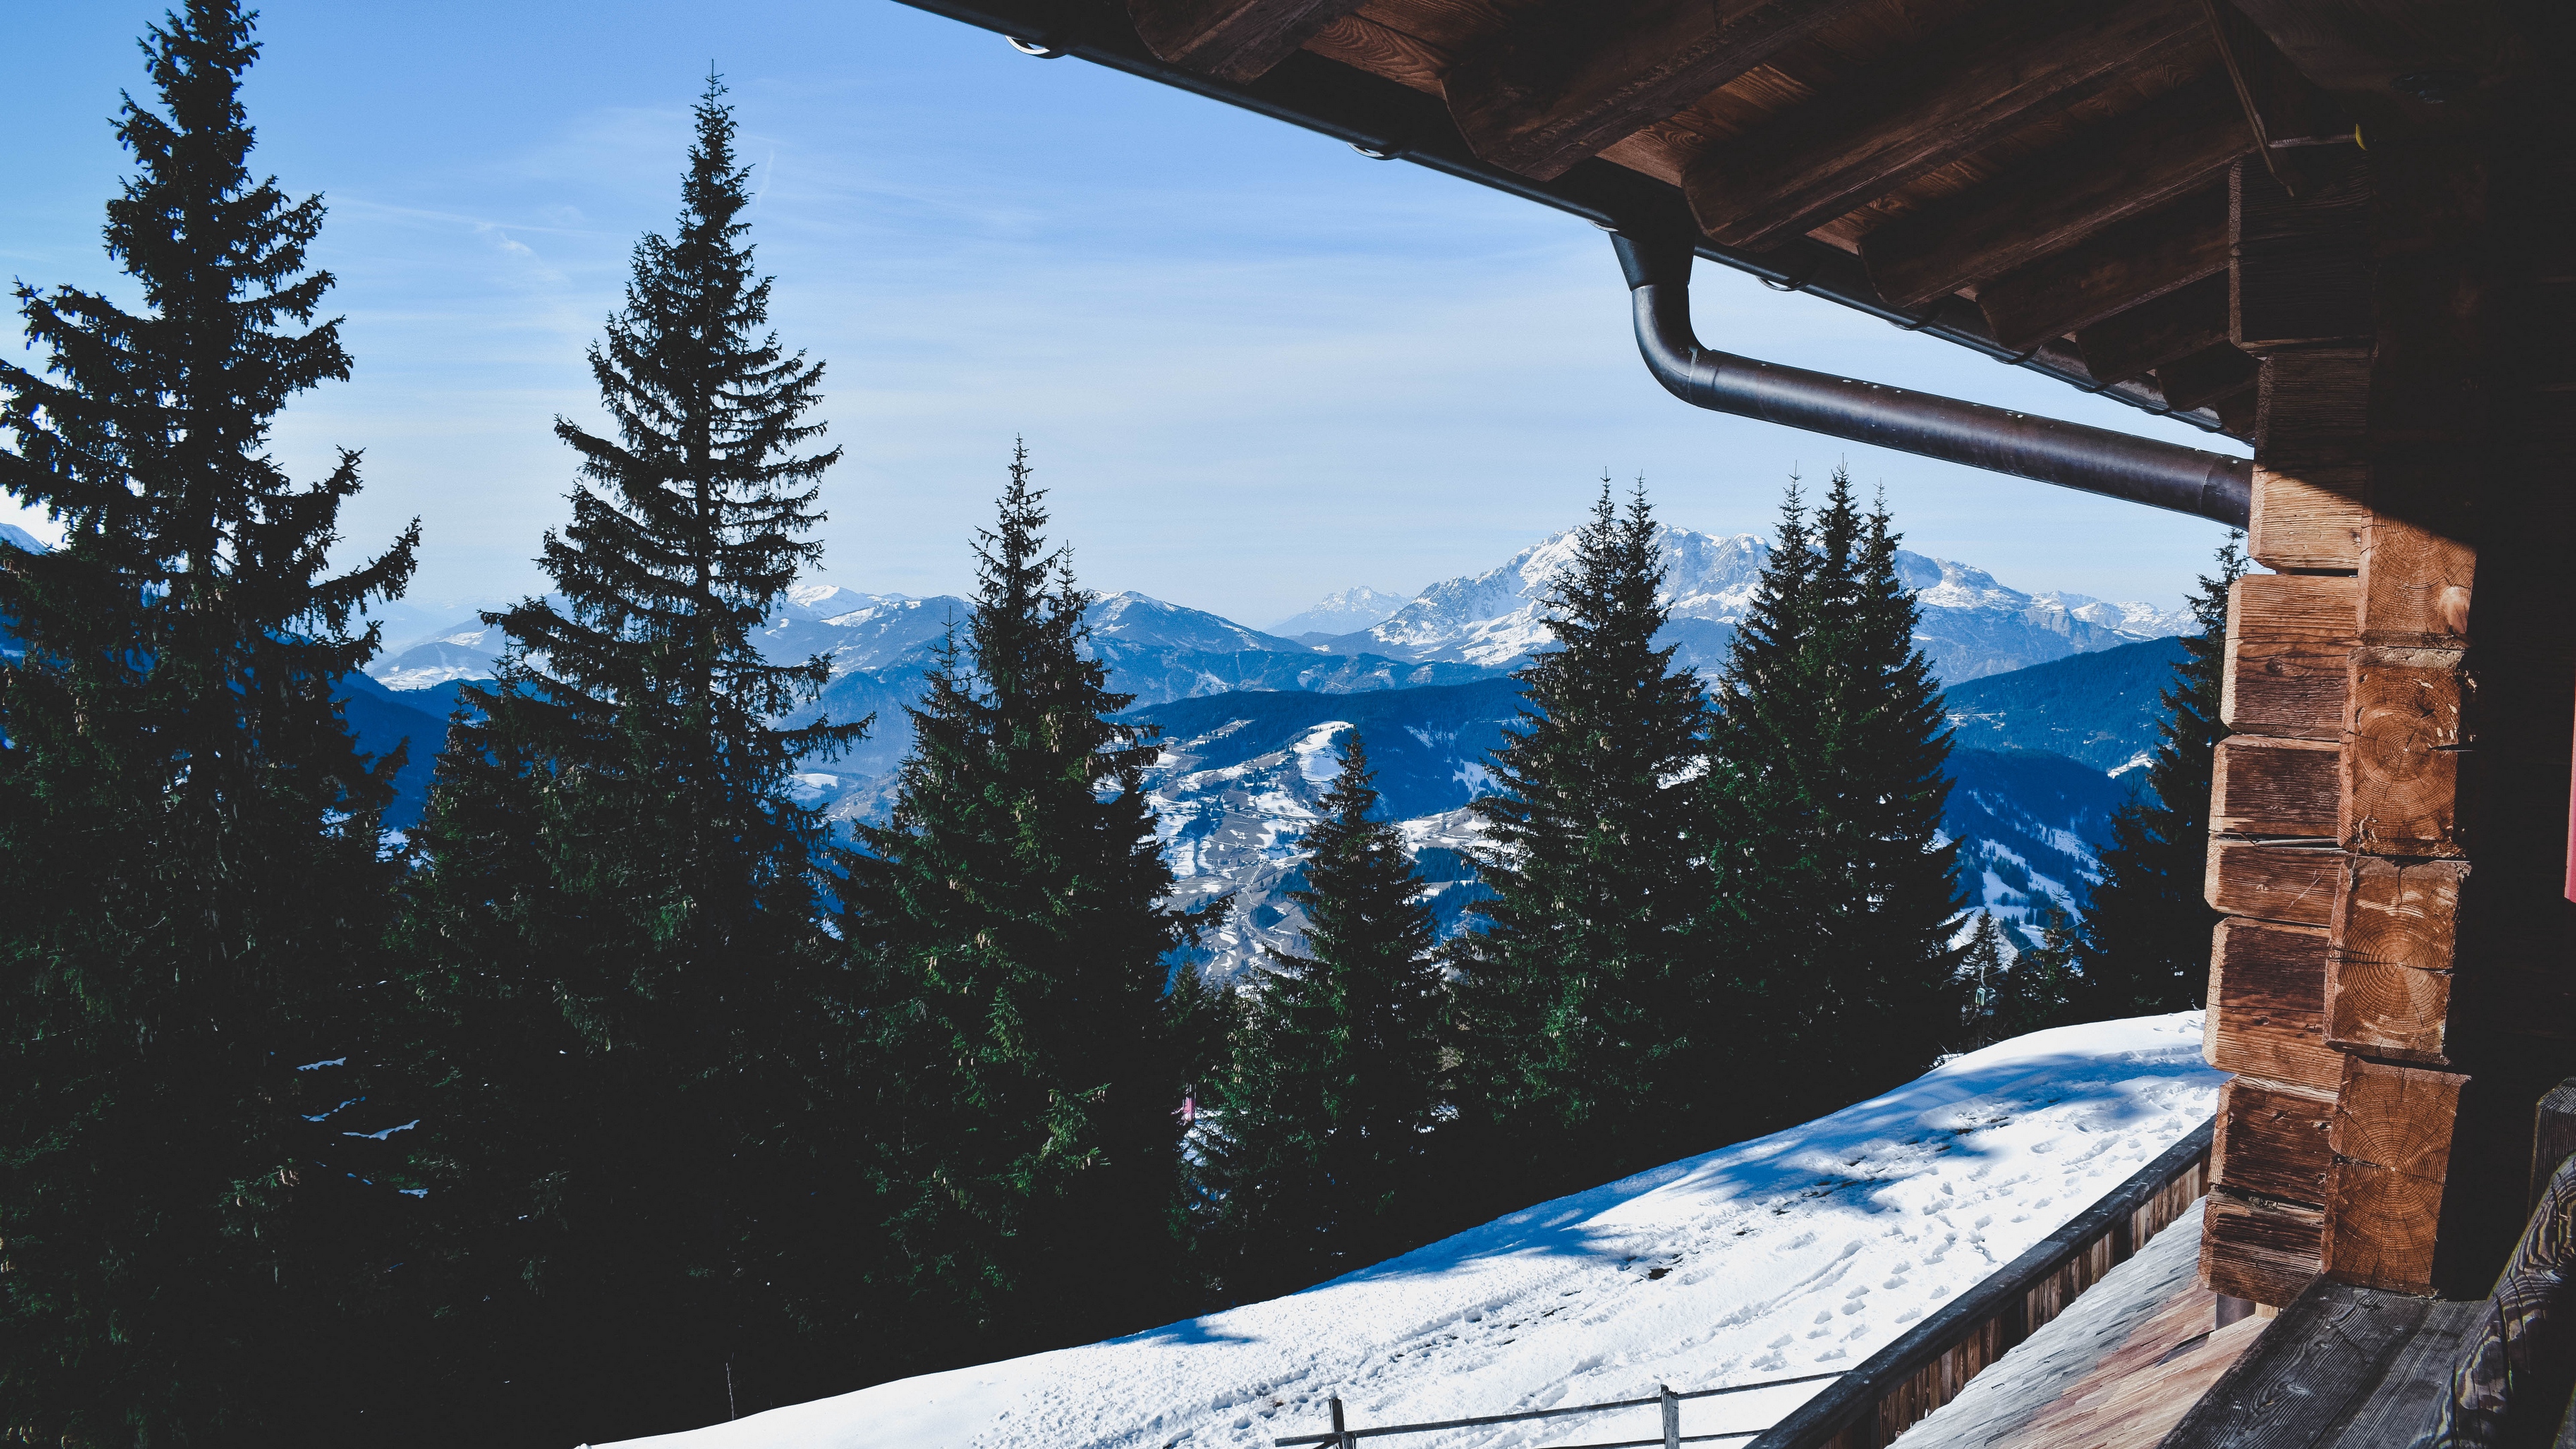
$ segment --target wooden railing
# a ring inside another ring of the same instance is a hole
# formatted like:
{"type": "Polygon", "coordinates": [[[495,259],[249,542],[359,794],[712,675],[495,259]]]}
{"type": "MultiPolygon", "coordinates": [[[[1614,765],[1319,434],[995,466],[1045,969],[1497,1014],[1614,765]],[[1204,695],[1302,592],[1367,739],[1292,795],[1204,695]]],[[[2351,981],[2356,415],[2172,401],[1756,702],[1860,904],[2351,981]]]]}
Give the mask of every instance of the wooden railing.
{"type": "Polygon", "coordinates": [[[2058,1315],[2078,1296],[2186,1211],[2207,1190],[2214,1119],[2186,1136],[2078,1217],[1924,1321],[1754,1439],[1748,1449],[1879,1449],[1949,1400],[1973,1377],[2058,1315]]]}

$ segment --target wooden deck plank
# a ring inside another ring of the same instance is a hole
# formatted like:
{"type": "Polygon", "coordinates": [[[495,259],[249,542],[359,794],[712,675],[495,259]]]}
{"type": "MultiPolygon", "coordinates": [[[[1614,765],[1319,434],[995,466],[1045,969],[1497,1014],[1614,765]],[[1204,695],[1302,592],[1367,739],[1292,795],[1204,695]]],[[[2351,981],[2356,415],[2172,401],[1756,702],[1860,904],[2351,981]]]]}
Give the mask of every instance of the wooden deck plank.
{"type": "Polygon", "coordinates": [[[2384,1375],[2424,1325],[2432,1301],[2320,1280],[2284,1309],[2217,1383],[2186,1413],[2162,1443],[2164,1449],[2325,1449],[2379,1388],[2384,1375]]]}
{"type": "Polygon", "coordinates": [[[2196,1283],[2197,1207],[2176,1219],[2177,1230],[2158,1236],[1992,1368],[1960,1388],[1954,1399],[1896,1440],[1905,1449],[2062,1449],[2149,1449],[2259,1334],[2263,1322],[2251,1318],[2214,1332],[2216,1295],[2196,1283]]]}

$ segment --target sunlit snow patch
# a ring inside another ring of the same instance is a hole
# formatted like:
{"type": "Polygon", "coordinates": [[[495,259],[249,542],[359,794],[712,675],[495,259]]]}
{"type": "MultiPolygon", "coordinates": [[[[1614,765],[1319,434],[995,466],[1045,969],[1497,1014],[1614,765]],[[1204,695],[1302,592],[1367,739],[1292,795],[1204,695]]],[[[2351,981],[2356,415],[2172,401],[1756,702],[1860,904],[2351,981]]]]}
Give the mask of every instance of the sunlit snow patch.
{"type": "MultiPolygon", "coordinates": [[[[1247,1448],[1325,1427],[1325,1399],[1342,1396],[1355,1426],[1440,1419],[1652,1395],[1660,1382],[1683,1390],[1850,1367],[2058,1227],[2210,1115],[2222,1076],[2201,1063],[2198,1012],[2042,1031],[1956,1058],[1905,1086],[1816,1121],[1537,1206],[1307,1291],[1100,1343],[890,1383],[701,1430],[632,1442],[670,1449],[926,1449],[943,1446],[1247,1448]]],[[[1764,1427],[1815,1391],[1813,1384],[1686,1404],[1684,1435],[1764,1427]]],[[[1655,1437],[1651,1408],[1634,1421],[1591,1419],[1510,1439],[1525,1447],[1655,1437]]],[[[1405,1443],[1447,1449],[1491,1438],[1431,1435],[1405,1443]]]]}

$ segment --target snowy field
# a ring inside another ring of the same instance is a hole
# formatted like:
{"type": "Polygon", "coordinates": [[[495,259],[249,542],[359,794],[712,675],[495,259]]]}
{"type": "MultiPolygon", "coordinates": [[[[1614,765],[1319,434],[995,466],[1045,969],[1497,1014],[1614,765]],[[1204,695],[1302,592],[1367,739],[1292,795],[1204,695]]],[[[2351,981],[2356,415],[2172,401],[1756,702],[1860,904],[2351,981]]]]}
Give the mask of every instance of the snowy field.
{"type": "MultiPolygon", "coordinates": [[[[1899,1089],[1807,1124],[1534,1207],[1315,1288],[1115,1340],[890,1383],[701,1430],[628,1442],[665,1449],[1004,1449],[1244,1449],[1327,1428],[1326,1398],[1341,1395],[1353,1428],[1629,1398],[1848,1369],[2071,1218],[2210,1115],[2222,1076],[2201,1062],[2201,1015],[2185,1013],[2038,1032],[1959,1058],[1899,1089]]],[[[1654,1409],[1387,1441],[1401,1449],[1526,1448],[1657,1436],[1654,1409]]],[[[1823,1385],[1808,1384],[1685,1403],[1684,1435],[1764,1428],[1823,1385]]]]}

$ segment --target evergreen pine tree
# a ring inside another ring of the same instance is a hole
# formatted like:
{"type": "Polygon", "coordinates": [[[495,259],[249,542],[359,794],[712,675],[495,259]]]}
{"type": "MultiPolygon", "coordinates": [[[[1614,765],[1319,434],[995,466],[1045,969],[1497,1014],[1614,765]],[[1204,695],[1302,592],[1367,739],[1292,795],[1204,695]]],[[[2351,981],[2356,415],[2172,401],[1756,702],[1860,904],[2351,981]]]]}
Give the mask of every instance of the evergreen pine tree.
{"type": "Polygon", "coordinates": [[[1308,1286],[1409,1247],[1424,1138],[1442,1101],[1439,1028],[1445,980],[1432,950],[1436,930],[1422,884],[1393,825],[1371,818],[1380,803],[1361,737],[1354,731],[1309,841],[1303,886],[1289,896],[1306,910],[1306,955],[1273,953],[1263,984],[1249,1000],[1229,1072],[1213,1084],[1205,1176],[1222,1198],[1213,1238],[1226,1297],[1247,1302],[1308,1286]]]}
{"type": "Polygon", "coordinates": [[[2233,534],[2216,554],[2216,572],[2202,577],[2191,607],[2201,631],[2183,639],[2184,658],[2176,663],[2172,685],[2161,694],[2169,716],[2159,724],[2160,742],[2146,771],[2147,791],[2114,815],[2111,846],[2101,856],[2102,879],[2091,893],[2075,956],[2082,975],[2081,1008],[2091,1020],[2187,1009],[2200,1004],[2206,989],[2212,930],[2218,918],[2203,896],[2215,743],[2229,733],[2218,719],[2229,586],[2245,572],[2246,560],[2233,534]]]}
{"type": "Polygon", "coordinates": [[[1140,781],[1156,752],[1146,729],[1113,718],[1130,703],[1087,650],[1090,595],[1075,586],[1068,556],[1045,545],[1046,513],[1022,447],[1016,448],[995,529],[979,532],[977,604],[961,635],[953,629],[911,714],[914,738],[888,823],[859,830],[863,850],[844,856],[851,878],[845,930],[867,972],[869,1049],[884,1069],[878,1122],[885,1239],[902,1255],[886,1283],[884,1368],[987,1358],[1144,1327],[1178,1306],[1184,1204],[1177,1115],[1205,997],[1191,982],[1167,996],[1167,956],[1194,936],[1199,921],[1162,905],[1173,885],[1140,781]]]}
{"type": "Polygon", "coordinates": [[[1696,676],[1672,667],[1674,649],[1654,644],[1667,616],[1658,596],[1665,573],[1641,484],[1621,517],[1606,480],[1589,522],[1576,534],[1573,561],[1549,589],[1547,623],[1557,642],[1518,673],[1527,704],[1492,764],[1498,790],[1473,804],[1487,831],[1476,869],[1496,895],[1476,907],[1484,928],[1458,940],[1463,1106],[1521,1167],[1542,1143],[1549,1171],[1570,1183],[1659,1160],[1702,1141],[1726,1096],[1714,1055],[1724,1036],[1713,1017],[1709,960],[1690,929],[1704,893],[1693,786],[1707,718],[1696,676]]]}
{"type": "Polygon", "coordinates": [[[2040,942],[2021,951],[2004,974],[1989,1015],[1990,1038],[1999,1040],[2075,1021],[2084,988],[2076,962],[2081,940],[2078,926],[2063,910],[2052,907],[2044,915],[2040,942]]]}
{"type": "Polygon", "coordinates": [[[767,662],[755,634],[802,567],[818,559],[816,481],[839,451],[807,451],[823,367],[782,349],[767,326],[771,281],[756,275],[742,215],[751,198],[719,80],[701,97],[676,230],[638,243],[625,301],[589,357],[615,437],[559,419],[555,430],[582,460],[569,526],[546,535],[540,561],[561,594],[484,616],[510,640],[493,688],[464,690],[422,832],[428,860],[408,922],[439,1069],[419,1149],[443,1170],[439,1193],[485,1273],[458,1290],[524,1358],[491,1371],[541,1388],[518,1412],[591,1436],[675,1428],[841,1387],[799,1378],[799,1285],[828,1280],[860,1242],[818,1216],[818,1201],[856,1204],[828,1163],[853,1153],[833,1062],[848,985],[843,953],[824,928],[821,818],[790,795],[796,762],[847,744],[866,724],[779,725],[827,682],[827,661],[767,662]]]}
{"type": "Polygon", "coordinates": [[[258,56],[249,18],[227,0],[192,0],[143,41],[158,108],[126,99],[116,129],[137,170],[108,209],[107,249],[137,285],[142,312],[76,288],[16,293],[43,375],[0,361],[0,488],[63,525],[59,550],[0,549],[0,625],[24,650],[0,672],[0,1045],[0,1414],[11,1438],[85,1444],[299,1438],[400,1381],[366,1352],[389,1345],[383,1325],[353,1332],[351,1315],[404,1281],[387,1272],[410,1207],[387,1178],[374,1108],[344,1102],[393,877],[377,829],[398,761],[361,755],[332,695],[378,645],[356,611],[400,592],[412,568],[417,526],[351,573],[328,572],[340,506],[361,487],[355,451],[316,484],[296,485],[265,452],[272,420],[291,396],[350,373],[336,321],[312,322],[332,278],[306,265],[324,210],[253,177],[241,78],[258,56]]]}
{"type": "Polygon", "coordinates": [[[1719,686],[1707,786],[1714,936],[1730,939],[1748,977],[1738,988],[1758,1002],[1759,1038],[1780,1063],[1762,1076],[1783,1096],[1764,1107],[1774,1123],[1832,1109],[1928,1067],[1957,1013],[1956,957],[1948,945],[1958,909],[1954,846],[1939,838],[1948,745],[1938,683],[1914,639],[1919,608],[1896,572],[1897,537],[1884,504],[1863,515],[1844,470],[1838,469],[1810,529],[1794,486],[1784,507],[1783,532],[1719,686]]]}
{"type": "Polygon", "coordinates": [[[1965,999],[1962,1018],[1967,1048],[1989,1044],[1995,1038],[1989,1024],[1995,1015],[2009,965],[2005,957],[2001,931],[1992,913],[1980,911],[1958,970],[1965,999]]]}

